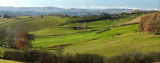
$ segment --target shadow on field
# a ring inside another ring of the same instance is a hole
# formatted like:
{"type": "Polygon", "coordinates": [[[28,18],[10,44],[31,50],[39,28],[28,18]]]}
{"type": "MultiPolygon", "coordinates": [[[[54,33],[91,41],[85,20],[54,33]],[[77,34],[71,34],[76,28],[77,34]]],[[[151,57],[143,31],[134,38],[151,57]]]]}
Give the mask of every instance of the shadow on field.
{"type": "Polygon", "coordinates": [[[71,44],[62,44],[64,45],[60,45],[49,47],[47,48],[55,48],[68,46],[73,45],[71,44]]]}

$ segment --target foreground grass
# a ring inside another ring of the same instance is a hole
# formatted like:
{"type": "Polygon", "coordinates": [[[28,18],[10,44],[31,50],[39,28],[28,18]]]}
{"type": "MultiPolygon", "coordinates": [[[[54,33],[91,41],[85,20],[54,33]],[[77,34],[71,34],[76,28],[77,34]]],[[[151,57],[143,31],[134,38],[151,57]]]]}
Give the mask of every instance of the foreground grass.
{"type": "Polygon", "coordinates": [[[22,62],[14,61],[8,60],[0,59],[0,63],[24,63],[22,62]]]}
{"type": "Polygon", "coordinates": [[[42,47],[46,48],[54,46],[69,44],[71,44],[70,46],[66,46],[64,50],[66,54],[68,52],[72,54],[81,53],[88,53],[95,54],[104,55],[108,57],[109,57],[122,53],[124,53],[136,51],[141,51],[145,53],[153,52],[158,51],[160,47],[159,46],[160,42],[159,37],[155,36],[157,37],[151,36],[153,37],[148,36],[148,34],[144,34],[136,32],[138,31],[137,26],[139,25],[135,24],[137,25],[132,25],[120,27],[114,28],[109,31],[108,31],[101,33],[97,34],[94,32],[87,32],[75,34],[59,36],[55,36],[41,37],[36,38],[36,40],[34,43],[33,41],[34,47],[42,47]],[[48,46],[45,46],[46,45],[48,46]]]}

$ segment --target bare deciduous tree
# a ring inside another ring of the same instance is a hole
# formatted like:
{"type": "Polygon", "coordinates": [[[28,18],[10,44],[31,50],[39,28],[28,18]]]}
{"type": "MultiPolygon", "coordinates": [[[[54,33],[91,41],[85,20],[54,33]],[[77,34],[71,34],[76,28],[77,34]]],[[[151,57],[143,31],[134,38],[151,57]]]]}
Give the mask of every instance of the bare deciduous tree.
{"type": "Polygon", "coordinates": [[[86,22],[84,22],[83,27],[84,31],[87,32],[88,26],[86,22]]]}
{"type": "Polygon", "coordinates": [[[6,13],[1,16],[4,18],[8,18],[8,15],[6,13]]]}
{"type": "Polygon", "coordinates": [[[45,17],[42,15],[40,15],[41,19],[43,19],[45,17]]]}
{"type": "Polygon", "coordinates": [[[17,49],[24,50],[30,47],[31,45],[31,41],[35,40],[34,39],[33,35],[26,33],[28,32],[21,31],[17,33],[19,34],[18,35],[19,39],[15,42],[14,41],[14,45],[17,49]]]}

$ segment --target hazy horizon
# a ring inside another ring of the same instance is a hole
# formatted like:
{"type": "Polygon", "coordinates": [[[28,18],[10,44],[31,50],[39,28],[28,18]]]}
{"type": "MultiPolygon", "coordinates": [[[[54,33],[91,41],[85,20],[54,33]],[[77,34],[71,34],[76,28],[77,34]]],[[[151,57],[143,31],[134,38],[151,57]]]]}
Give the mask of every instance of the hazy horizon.
{"type": "Polygon", "coordinates": [[[15,1],[9,0],[0,0],[1,2],[0,1],[0,6],[5,6],[20,7],[49,7],[47,6],[52,7],[67,8],[73,8],[88,9],[111,9],[115,8],[124,9],[134,9],[149,10],[160,10],[160,0],[133,0],[135,1],[127,0],[120,0],[122,1],[116,0],[100,0],[102,1],[96,0],[86,0],[88,1],[82,0],[64,0],[66,1],[62,0],[27,0],[29,1],[23,0],[13,0],[15,1]]]}

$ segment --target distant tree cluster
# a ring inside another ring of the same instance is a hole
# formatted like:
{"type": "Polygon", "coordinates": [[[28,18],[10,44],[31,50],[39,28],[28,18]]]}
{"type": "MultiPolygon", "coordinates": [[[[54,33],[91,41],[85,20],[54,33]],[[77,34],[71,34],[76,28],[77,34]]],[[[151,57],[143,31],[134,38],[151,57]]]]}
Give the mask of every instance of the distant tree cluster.
{"type": "Polygon", "coordinates": [[[105,13],[102,13],[98,15],[86,16],[76,16],[78,17],[82,17],[80,19],[71,21],[73,23],[75,23],[80,22],[78,23],[90,22],[94,21],[107,19],[111,19],[110,15],[105,13]]]}
{"type": "Polygon", "coordinates": [[[2,18],[8,18],[9,17],[6,13],[2,15],[2,18]]]}
{"type": "Polygon", "coordinates": [[[146,32],[152,34],[150,33],[160,34],[159,31],[160,33],[160,12],[158,12],[152,15],[144,16],[141,20],[139,24],[139,32],[146,32]]]}
{"type": "Polygon", "coordinates": [[[43,19],[45,17],[42,15],[40,15],[41,19],[43,19]]]}
{"type": "Polygon", "coordinates": [[[156,12],[158,11],[146,11],[134,10],[136,11],[131,11],[130,14],[143,14],[156,12]]]}
{"type": "Polygon", "coordinates": [[[69,17],[69,15],[65,14],[48,14],[48,16],[53,16],[64,17],[69,17]]]}
{"type": "Polygon", "coordinates": [[[8,27],[7,29],[0,30],[0,46],[6,47],[19,49],[22,50],[29,48],[31,45],[31,41],[35,40],[34,39],[33,35],[30,34],[25,31],[23,31],[17,28],[8,27]]]}
{"type": "Polygon", "coordinates": [[[16,18],[18,16],[16,15],[9,15],[5,13],[0,17],[3,18],[16,18]]]}

